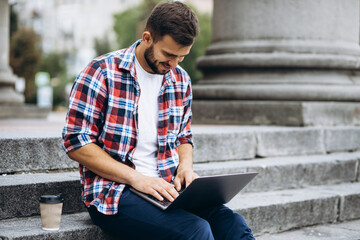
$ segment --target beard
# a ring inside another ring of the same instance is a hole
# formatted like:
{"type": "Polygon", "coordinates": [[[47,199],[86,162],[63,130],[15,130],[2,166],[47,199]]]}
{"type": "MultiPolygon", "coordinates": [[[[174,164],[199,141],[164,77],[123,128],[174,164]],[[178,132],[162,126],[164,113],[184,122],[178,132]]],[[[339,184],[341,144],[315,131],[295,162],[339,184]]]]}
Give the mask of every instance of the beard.
{"type": "Polygon", "coordinates": [[[146,49],[144,53],[144,57],[148,65],[155,74],[159,74],[164,75],[170,71],[170,70],[167,71],[159,69],[158,65],[161,64],[155,59],[154,55],[153,44],[148,48],[146,49]]]}

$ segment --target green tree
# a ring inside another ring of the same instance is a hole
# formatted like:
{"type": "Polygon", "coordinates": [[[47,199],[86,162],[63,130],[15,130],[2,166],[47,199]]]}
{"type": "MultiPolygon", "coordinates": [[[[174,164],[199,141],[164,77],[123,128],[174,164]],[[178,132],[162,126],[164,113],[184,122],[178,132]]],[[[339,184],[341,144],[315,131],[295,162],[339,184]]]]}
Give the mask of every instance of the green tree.
{"type": "Polygon", "coordinates": [[[49,72],[51,80],[51,85],[53,88],[53,106],[56,107],[60,105],[65,105],[67,98],[65,91],[65,87],[68,82],[71,82],[67,76],[66,58],[67,54],[65,53],[52,52],[43,55],[40,68],[40,71],[45,72],[49,72]]]}
{"type": "Polygon", "coordinates": [[[200,32],[199,36],[195,39],[195,42],[188,56],[185,57],[183,62],[179,63],[189,74],[192,80],[193,85],[203,77],[202,72],[196,68],[196,61],[200,56],[204,56],[205,54],[206,48],[210,45],[211,41],[211,18],[210,14],[201,14],[197,13],[197,14],[199,20],[200,32]]]}
{"type": "Polygon", "coordinates": [[[52,53],[44,54],[42,57],[40,69],[40,71],[47,72],[49,73],[51,78],[58,77],[61,75],[66,75],[67,70],[66,65],[66,54],[55,52],[50,52],[52,53]]]}
{"type": "Polygon", "coordinates": [[[39,69],[41,54],[41,52],[38,47],[39,38],[33,30],[29,28],[19,28],[12,36],[10,42],[10,64],[15,74],[21,77],[25,78],[26,85],[25,90],[25,101],[29,103],[36,103],[36,96],[35,75],[39,69]]]}
{"type": "Polygon", "coordinates": [[[59,76],[51,79],[51,85],[53,88],[53,104],[54,108],[61,107],[67,107],[67,102],[69,98],[69,97],[65,91],[65,87],[70,83],[71,85],[76,77],[77,76],[68,77],[68,75],[65,75],[63,74],[59,76]]]}
{"type": "MultiPolygon", "coordinates": [[[[128,47],[138,39],[141,38],[141,34],[145,28],[146,20],[157,3],[161,2],[161,0],[144,0],[140,5],[126,10],[120,13],[114,15],[114,28],[117,38],[118,47],[123,48],[128,47]]],[[[180,65],[188,72],[192,80],[193,84],[202,78],[202,74],[196,67],[196,59],[199,57],[204,55],[206,47],[210,44],[211,38],[211,18],[210,14],[200,14],[192,7],[197,14],[199,21],[200,29],[200,33],[195,42],[189,54],[180,65]]]]}
{"type": "Polygon", "coordinates": [[[105,37],[101,39],[102,38],[95,38],[94,41],[94,47],[96,52],[96,56],[99,56],[105,54],[109,52],[111,52],[112,48],[111,50],[110,42],[107,36],[105,34],[105,37]]]}
{"type": "Polygon", "coordinates": [[[141,35],[145,27],[147,17],[149,16],[152,10],[161,0],[143,0],[139,5],[128,9],[124,11],[114,15],[114,30],[116,34],[117,38],[118,48],[125,48],[129,46],[133,43],[138,39],[141,38],[141,35]]]}

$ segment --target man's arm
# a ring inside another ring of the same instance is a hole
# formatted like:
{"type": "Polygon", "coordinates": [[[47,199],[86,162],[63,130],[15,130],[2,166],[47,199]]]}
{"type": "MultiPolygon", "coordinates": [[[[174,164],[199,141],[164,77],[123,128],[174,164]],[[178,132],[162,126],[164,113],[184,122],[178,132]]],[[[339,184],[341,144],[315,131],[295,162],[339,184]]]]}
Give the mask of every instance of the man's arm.
{"type": "Polygon", "coordinates": [[[188,78],[188,83],[184,98],[183,100],[184,112],[181,123],[180,131],[178,137],[176,141],[179,158],[179,164],[177,169],[177,173],[174,180],[175,188],[179,191],[184,184],[186,188],[195,178],[199,177],[193,170],[193,143],[191,129],[192,110],[191,112],[192,97],[191,82],[189,77],[187,74],[183,76],[188,78]]]}
{"type": "Polygon", "coordinates": [[[74,160],[85,166],[93,172],[102,177],[120,183],[127,184],[142,192],[152,195],[158,199],[163,200],[163,196],[172,202],[178,195],[174,188],[174,186],[161,178],[144,176],[128,166],[115,160],[109,155],[94,143],[90,143],[76,150],[68,152],[69,157],[74,160]]]}
{"type": "Polygon", "coordinates": [[[183,184],[186,187],[196,178],[199,176],[193,171],[193,148],[191,144],[187,143],[178,146],[179,162],[179,163],[176,176],[174,180],[175,187],[179,192],[183,184]]]}

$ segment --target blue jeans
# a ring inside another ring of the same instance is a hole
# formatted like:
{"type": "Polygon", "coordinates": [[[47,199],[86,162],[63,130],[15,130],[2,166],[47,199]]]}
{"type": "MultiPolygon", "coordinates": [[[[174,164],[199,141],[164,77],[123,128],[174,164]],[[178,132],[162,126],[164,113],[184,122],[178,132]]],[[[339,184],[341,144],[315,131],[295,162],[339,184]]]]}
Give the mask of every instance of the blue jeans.
{"type": "Polygon", "coordinates": [[[157,240],[168,240],[172,239],[191,240],[233,239],[240,240],[251,240],[255,239],[244,218],[230,209],[223,205],[205,209],[190,211],[180,209],[167,211],[161,210],[134,194],[126,188],[121,196],[119,204],[119,212],[115,215],[105,215],[98,212],[95,207],[88,208],[92,221],[106,232],[120,239],[131,240],[129,239],[139,240],[143,239],[148,240],[152,239],[157,240]]]}

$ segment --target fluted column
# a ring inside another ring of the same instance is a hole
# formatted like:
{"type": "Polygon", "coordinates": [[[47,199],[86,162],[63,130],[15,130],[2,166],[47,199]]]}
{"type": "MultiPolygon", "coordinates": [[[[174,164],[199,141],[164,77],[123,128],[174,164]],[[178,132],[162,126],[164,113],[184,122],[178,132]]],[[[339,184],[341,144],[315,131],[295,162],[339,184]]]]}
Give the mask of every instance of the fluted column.
{"type": "Polygon", "coordinates": [[[278,125],[359,124],[360,80],[359,74],[360,60],[359,33],[359,0],[214,0],[212,44],[208,48],[205,56],[198,60],[198,67],[204,72],[204,77],[194,88],[194,121],[209,123],[274,124],[278,125]],[[346,119],[337,117],[341,113],[346,119]],[[314,120],[314,113],[319,116],[314,120]],[[208,112],[206,105],[211,106],[208,112]],[[218,114],[214,108],[219,108],[218,114]],[[311,119],[305,117],[311,114],[311,119]]]}
{"type": "Polygon", "coordinates": [[[15,91],[15,86],[16,76],[12,72],[11,68],[9,65],[9,11],[8,0],[0,0],[0,105],[6,103],[24,103],[24,96],[16,92],[15,91]]]}

